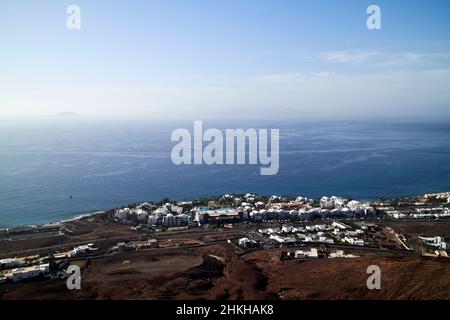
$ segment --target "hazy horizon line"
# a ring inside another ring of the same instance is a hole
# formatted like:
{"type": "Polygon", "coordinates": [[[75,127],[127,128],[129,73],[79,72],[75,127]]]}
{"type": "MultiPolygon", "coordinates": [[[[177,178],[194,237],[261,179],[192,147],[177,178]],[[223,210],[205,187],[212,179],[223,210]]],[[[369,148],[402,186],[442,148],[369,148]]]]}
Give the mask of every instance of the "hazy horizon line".
{"type": "Polygon", "coordinates": [[[341,117],[337,116],[314,116],[312,115],[300,117],[284,116],[276,117],[238,116],[240,117],[212,116],[208,115],[203,117],[199,116],[188,117],[158,116],[156,117],[150,114],[82,114],[74,112],[63,112],[56,114],[0,114],[0,119],[22,119],[71,120],[116,120],[165,121],[185,121],[185,122],[198,120],[205,121],[264,121],[303,122],[315,121],[332,122],[337,121],[341,122],[350,121],[375,121],[398,122],[446,122],[450,121],[450,117],[432,115],[428,116],[388,116],[384,117],[380,116],[350,116],[346,115],[341,117]]]}

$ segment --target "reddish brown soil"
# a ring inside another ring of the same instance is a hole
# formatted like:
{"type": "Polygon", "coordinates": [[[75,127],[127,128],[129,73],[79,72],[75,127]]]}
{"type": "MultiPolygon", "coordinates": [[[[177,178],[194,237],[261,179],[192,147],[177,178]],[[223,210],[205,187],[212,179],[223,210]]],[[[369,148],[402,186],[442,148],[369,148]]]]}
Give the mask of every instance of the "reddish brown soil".
{"type": "Polygon", "coordinates": [[[92,260],[84,266],[82,274],[82,289],[78,291],[70,291],[65,288],[65,280],[49,280],[23,284],[0,285],[0,299],[450,299],[450,259],[439,258],[427,258],[380,253],[367,254],[358,259],[323,259],[302,261],[296,260],[284,261],[280,260],[281,249],[259,250],[239,256],[235,254],[233,246],[226,244],[218,244],[194,249],[173,249],[122,253],[92,260]],[[368,290],[366,286],[367,275],[366,270],[372,263],[381,267],[381,290],[368,290]]]}
{"type": "Polygon", "coordinates": [[[278,293],[280,299],[450,299],[450,259],[425,258],[414,256],[382,255],[368,255],[355,259],[324,259],[300,261],[296,260],[280,261],[275,254],[276,250],[267,255],[268,252],[260,251],[245,256],[246,260],[253,262],[268,275],[269,281],[266,291],[278,293]],[[366,284],[368,276],[366,270],[369,265],[378,265],[381,270],[381,290],[368,290],[366,284]]]}
{"type": "Polygon", "coordinates": [[[388,223],[391,227],[400,232],[406,235],[413,236],[439,236],[447,238],[450,238],[450,220],[441,220],[439,221],[417,221],[413,222],[409,221],[405,222],[390,222],[388,223]]]}
{"type": "Polygon", "coordinates": [[[63,245],[83,241],[93,241],[97,239],[104,239],[110,237],[116,237],[134,235],[139,234],[135,231],[131,230],[129,226],[117,224],[118,223],[106,223],[97,221],[93,218],[88,219],[86,218],[83,220],[73,221],[68,223],[67,226],[68,231],[64,235],[44,236],[46,237],[39,236],[11,241],[3,239],[0,240],[0,254],[3,255],[13,252],[59,245],[63,245]]]}

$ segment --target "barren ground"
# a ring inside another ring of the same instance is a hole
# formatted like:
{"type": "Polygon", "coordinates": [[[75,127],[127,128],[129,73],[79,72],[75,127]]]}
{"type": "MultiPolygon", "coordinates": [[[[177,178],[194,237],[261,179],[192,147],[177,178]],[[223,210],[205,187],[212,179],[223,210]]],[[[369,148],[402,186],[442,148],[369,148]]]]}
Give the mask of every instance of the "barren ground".
{"type": "Polygon", "coordinates": [[[29,283],[11,284],[0,288],[0,299],[450,299],[450,260],[442,258],[427,258],[378,253],[365,254],[358,259],[322,259],[302,261],[296,260],[284,261],[280,260],[281,249],[259,250],[239,256],[235,252],[235,248],[228,244],[216,244],[194,249],[172,249],[152,251],[128,252],[91,260],[87,263],[81,261],[77,262],[83,267],[82,278],[82,290],[69,291],[65,288],[65,280],[49,280],[29,283]],[[367,275],[366,268],[373,264],[380,266],[382,273],[382,290],[368,290],[366,286],[367,275]]]}

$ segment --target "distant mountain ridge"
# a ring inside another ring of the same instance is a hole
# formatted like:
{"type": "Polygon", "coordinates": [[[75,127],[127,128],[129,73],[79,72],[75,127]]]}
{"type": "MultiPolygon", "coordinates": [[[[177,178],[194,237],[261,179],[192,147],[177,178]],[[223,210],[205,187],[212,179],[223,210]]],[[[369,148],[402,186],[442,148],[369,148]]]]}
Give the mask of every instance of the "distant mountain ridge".
{"type": "Polygon", "coordinates": [[[56,116],[61,117],[78,117],[81,115],[75,112],[62,112],[57,114],[56,115],[56,116]]]}

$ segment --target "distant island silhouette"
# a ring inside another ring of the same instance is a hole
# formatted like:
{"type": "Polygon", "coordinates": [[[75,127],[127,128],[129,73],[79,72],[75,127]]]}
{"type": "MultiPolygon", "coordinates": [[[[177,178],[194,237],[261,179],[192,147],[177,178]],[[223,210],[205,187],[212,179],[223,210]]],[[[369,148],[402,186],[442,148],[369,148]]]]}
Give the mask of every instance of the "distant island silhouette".
{"type": "Polygon", "coordinates": [[[56,115],[56,116],[61,117],[78,117],[81,115],[75,112],[62,112],[57,114],[56,115]]]}

